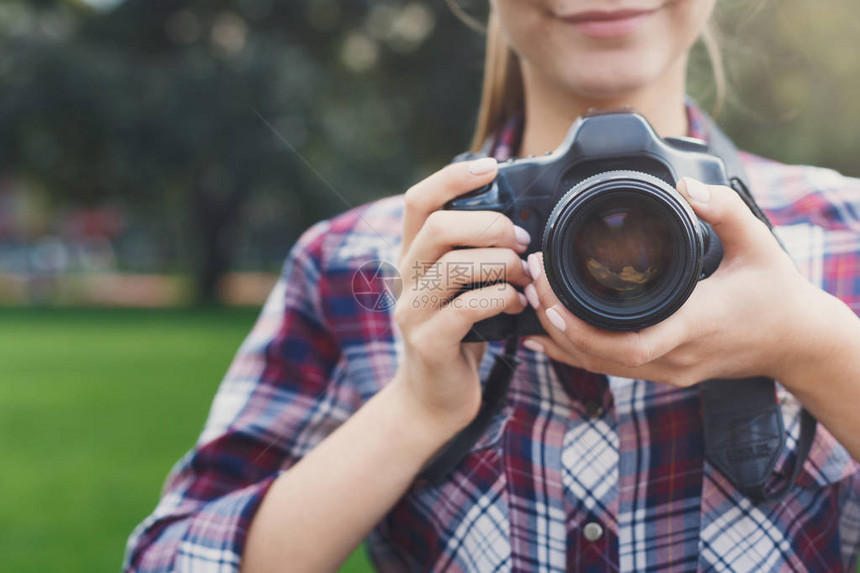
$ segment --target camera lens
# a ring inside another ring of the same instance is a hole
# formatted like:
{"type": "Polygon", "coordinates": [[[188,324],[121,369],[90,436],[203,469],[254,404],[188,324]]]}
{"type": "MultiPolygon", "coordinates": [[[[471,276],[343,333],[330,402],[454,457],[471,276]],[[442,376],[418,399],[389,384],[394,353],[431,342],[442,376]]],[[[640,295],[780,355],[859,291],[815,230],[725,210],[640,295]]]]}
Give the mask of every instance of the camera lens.
{"type": "Polygon", "coordinates": [[[547,277],[558,298],[577,316],[599,327],[616,330],[637,330],[657,323],[676,311],[690,295],[701,273],[704,240],[702,228],[686,201],[670,185],[655,177],[634,171],[614,171],[596,175],[583,181],[566,193],[556,205],[547,222],[543,247],[547,277]]]}
{"type": "Polygon", "coordinates": [[[657,290],[671,263],[672,230],[668,222],[660,217],[661,213],[646,202],[616,193],[609,199],[601,202],[595,201],[587,213],[582,214],[582,219],[573,238],[572,249],[566,249],[571,256],[568,265],[578,267],[574,270],[584,281],[591,292],[605,300],[613,300],[623,303],[645,296],[649,296],[657,290]]]}

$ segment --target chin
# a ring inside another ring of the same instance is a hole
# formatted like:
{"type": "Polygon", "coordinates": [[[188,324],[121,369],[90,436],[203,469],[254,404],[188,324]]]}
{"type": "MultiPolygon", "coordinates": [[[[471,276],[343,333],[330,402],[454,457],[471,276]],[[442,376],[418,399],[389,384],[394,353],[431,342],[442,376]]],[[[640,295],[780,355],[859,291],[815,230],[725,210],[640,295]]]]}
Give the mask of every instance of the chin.
{"type": "Polygon", "coordinates": [[[604,100],[611,104],[615,101],[622,100],[628,95],[654,84],[667,71],[658,59],[643,58],[641,54],[626,54],[620,57],[579,58],[572,60],[576,65],[565,65],[547,72],[547,78],[560,89],[597,102],[604,100]]]}

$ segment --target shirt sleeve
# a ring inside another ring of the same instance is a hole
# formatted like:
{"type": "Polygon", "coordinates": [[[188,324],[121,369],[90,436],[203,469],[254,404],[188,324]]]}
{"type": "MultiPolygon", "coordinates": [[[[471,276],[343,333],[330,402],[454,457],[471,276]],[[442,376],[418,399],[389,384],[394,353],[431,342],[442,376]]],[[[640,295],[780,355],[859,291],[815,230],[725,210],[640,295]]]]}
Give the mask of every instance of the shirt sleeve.
{"type": "Polygon", "coordinates": [[[319,261],[326,223],[321,223],[303,235],[288,257],[281,276],[268,299],[252,331],[241,346],[216,395],[206,425],[195,447],[178,462],[170,473],[155,511],[133,531],[127,546],[124,570],[138,572],[185,571],[237,572],[246,535],[252,517],[271,483],[351,414],[357,405],[330,387],[330,381],[341,357],[340,348],[322,316],[320,293],[325,287],[319,261]]]}

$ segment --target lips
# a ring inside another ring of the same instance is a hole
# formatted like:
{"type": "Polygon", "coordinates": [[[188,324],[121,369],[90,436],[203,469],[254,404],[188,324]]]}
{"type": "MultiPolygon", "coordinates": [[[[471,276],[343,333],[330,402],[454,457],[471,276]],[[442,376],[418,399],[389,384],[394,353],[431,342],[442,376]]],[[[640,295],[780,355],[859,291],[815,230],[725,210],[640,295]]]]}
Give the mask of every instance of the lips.
{"type": "Polygon", "coordinates": [[[594,37],[617,37],[631,34],[644,25],[661,8],[651,9],[629,9],[606,11],[597,10],[581,12],[565,16],[560,16],[560,19],[570,24],[579,31],[586,35],[594,37]]]}
{"type": "Polygon", "coordinates": [[[627,10],[605,11],[596,10],[583,12],[567,16],[560,17],[572,23],[576,23],[592,21],[607,21],[628,19],[656,12],[657,9],[625,9],[627,10]]]}

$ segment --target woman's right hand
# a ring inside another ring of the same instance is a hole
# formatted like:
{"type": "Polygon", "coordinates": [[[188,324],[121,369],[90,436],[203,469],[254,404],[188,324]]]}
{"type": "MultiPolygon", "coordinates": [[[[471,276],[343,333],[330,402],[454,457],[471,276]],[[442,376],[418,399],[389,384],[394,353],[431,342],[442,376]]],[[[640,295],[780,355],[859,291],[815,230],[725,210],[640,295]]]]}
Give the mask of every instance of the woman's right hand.
{"type": "Polygon", "coordinates": [[[494,159],[450,165],[407,191],[400,265],[405,287],[396,305],[395,316],[405,343],[405,353],[394,379],[290,469],[280,474],[266,493],[249,530],[242,562],[242,572],[279,571],[288,563],[291,571],[335,571],[368,533],[401,498],[429,457],[476,416],[482,396],[477,368],[486,344],[462,344],[461,340],[475,322],[502,312],[519,313],[526,303],[510,284],[524,285],[531,281],[519,255],[527,249],[528,237],[507,218],[497,212],[463,212],[439,211],[446,201],[492,181],[497,169],[494,159]],[[461,285],[482,279],[474,274],[462,273],[433,285],[421,280],[428,265],[439,263],[444,271],[448,263],[480,269],[480,262],[504,269],[506,283],[458,294],[456,303],[440,304],[459,292],[461,285]],[[356,483],[362,484],[362,495],[355,496],[356,483]],[[475,248],[452,250],[456,245],[475,248]]]}
{"type": "Polygon", "coordinates": [[[395,307],[395,319],[404,340],[405,353],[393,382],[399,393],[423,419],[452,435],[467,425],[477,414],[482,399],[478,368],[487,343],[462,343],[462,339],[476,322],[501,313],[517,314],[525,308],[527,299],[511,285],[524,286],[531,281],[527,264],[519,256],[527,250],[530,239],[528,233],[502,214],[494,211],[450,211],[440,210],[447,201],[492,182],[498,167],[493,158],[451,164],[406,191],[399,268],[403,281],[403,291],[395,307]],[[488,275],[504,282],[460,293],[465,284],[487,282],[488,275]]]}

